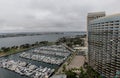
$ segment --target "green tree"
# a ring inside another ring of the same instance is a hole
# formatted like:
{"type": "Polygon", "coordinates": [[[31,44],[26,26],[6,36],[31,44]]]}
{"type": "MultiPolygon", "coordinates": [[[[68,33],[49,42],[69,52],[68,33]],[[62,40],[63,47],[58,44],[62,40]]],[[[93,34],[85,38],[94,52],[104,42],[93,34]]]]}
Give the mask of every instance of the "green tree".
{"type": "Polygon", "coordinates": [[[66,64],[63,65],[63,70],[61,71],[65,72],[66,70],[66,64]]]}
{"type": "Polygon", "coordinates": [[[67,70],[69,71],[65,71],[65,73],[67,76],[67,78],[78,78],[76,77],[77,75],[77,74],[71,70],[67,70]]]}

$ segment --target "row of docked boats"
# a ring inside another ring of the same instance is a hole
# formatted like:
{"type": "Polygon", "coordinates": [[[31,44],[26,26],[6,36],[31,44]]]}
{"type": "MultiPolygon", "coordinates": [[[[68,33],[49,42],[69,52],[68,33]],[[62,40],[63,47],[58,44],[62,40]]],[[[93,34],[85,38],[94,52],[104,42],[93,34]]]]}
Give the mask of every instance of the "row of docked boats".
{"type": "Polygon", "coordinates": [[[71,53],[71,52],[64,47],[65,46],[59,45],[50,45],[52,46],[48,46],[38,47],[33,49],[26,52],[22,52],[24,53],[20,54],[20,57],[33,60],[38,61],[39,61],[52,64],[61,65],[71,53]]]}
{"type": "Polygon", "coordinates": [[[34,53],[45,54],[58,56],[66,57],[71,53],[69,52],[64,50],[63,52],[59,51],[54,51],[43,49],[42,50],[40,46],[39,48],[35,48],[33,51],[34,53]]]}
{"type": "Polygon", "coordinates": [[[13,71],[21,75],[22,75],[32,78],[48,78],[55,70],[50,68],[39,66],[39,67],[35,65],[32,65],[32,64],[21,61],[17,60],[19,61],[5,59],[3,60],[1,60],[0,63],[0,67],[3,68],[13,71]]]}
{"type": "Polygon", "coordinates": [[[55,52],[53,51],[58,52],[70,52],[62,45],[54,45],[50,46],[47,46],[39,47],[40,50],[52,51],[55,52]]]}
{"type": "Polygon", "coordinates": [[[45,55],[37,54],[22,52],[24,53],[20,54],[20,57],[33,60],[38,61],[39,61],[47,63],[60,65],[66,58],[60,58],[47,56],[45,55]]]}

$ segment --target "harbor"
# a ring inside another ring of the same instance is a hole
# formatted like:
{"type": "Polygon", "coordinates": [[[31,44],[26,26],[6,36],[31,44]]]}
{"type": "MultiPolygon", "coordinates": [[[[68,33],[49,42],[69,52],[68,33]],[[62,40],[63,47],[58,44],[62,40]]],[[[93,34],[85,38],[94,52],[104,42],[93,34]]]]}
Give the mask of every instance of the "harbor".
{"type": "Polygon", "coordinates": [[[1,61],[0,62],[0,67],[13,71],[21,75],[23,75],[33,78],[43,78],[48,77],[53,73],[55,69],[51,69],[46,67],[44,68],[41,66],[38,67],[38,66],[30,64],[31,63],[27,63],[22,61],[17,61],[5,59],[1,61]]]}
{"type": "Polygon", "coordinates": [[[61,58],[49,57],[48,55],[48,57],[44,55],[40,55],[36,54],[26,53],[25,52],[21,54],[20,57],[33,60],[37,61],[41,61],[47,63],[60,65],[65,59],[66,58],[59,59],[61,58]]]}
{"type": "Polygon", "coordinates": [[[38,47],[27,50],[26,51],[11,55],[0,58],[1,59],[0,64],[0,69],[4,69],[10,71],[11,71],[18,74],[22,77],[29,78],[48,78],[54,74],[56,69],[58,69],[63,62],[64,64],[64,62],[71,53],[70,51],[66,49],[63,45],[52,45],[50,46],[46,46],[38,47]]]}
{"type": "Polygon", "coordinates": [[[20,53],[20,57],[33,60],[37,61],[41,61],[46,63],[55,64],[59,65],[63,63],[65,60],[70,54],[71,53],[67,50],[66,49],[66,48],[60,45],[59,46],[53,45],[51,46],[41,47],[35,48],[32,50],[25,52],[24,51],[21,55],[20,53]]]}

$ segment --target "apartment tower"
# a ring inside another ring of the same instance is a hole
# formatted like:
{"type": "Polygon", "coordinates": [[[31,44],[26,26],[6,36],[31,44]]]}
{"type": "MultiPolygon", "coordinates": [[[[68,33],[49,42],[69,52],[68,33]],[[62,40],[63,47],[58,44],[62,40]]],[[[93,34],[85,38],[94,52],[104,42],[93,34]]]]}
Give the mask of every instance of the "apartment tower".
{"type": "Polygon", "coordinates": [[[105,16],[105,12],[104,15],[102,12],[103,16],[105,17],[99,17],[99,14],[101,14],[101,13],[94,14],[96,13],[89,13],[88,16],[88,51],[89,65],[96,71],[103,76],[107,78],[120,78],[120,14],[113,15],[109,16],[105,16]],[[98,14],[98,16],[97,18],[97,14],[98,14]],[[95,19],[93,18],[96,17],[95,19]]]}

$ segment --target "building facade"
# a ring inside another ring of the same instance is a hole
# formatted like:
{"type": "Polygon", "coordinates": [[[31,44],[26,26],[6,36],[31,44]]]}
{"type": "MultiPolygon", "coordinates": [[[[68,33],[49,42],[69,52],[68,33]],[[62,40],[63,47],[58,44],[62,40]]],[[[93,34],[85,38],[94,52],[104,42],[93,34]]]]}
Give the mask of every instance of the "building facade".
{"type": "Polygon", "coordinates": [[[105,12],[91,12],[93,13],[88,13],[87,18],[87,26],[88,24],[91,20],[97,19],[101,17],[104,17],[106,15],[105,12]]]}
{"type": "Polygon", "coordinates": [[[101,17],[97,19],[91,20],[88,24],[88,51],[89,65],[95,70],[99,73],[107,78],[112,78],[117,77],[115,78],[120,78],[120,75],[117,73],[120,73],[120,14],[116,14],[118,15],[113,15],[109,16],[101,17]]]}

